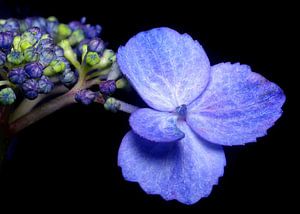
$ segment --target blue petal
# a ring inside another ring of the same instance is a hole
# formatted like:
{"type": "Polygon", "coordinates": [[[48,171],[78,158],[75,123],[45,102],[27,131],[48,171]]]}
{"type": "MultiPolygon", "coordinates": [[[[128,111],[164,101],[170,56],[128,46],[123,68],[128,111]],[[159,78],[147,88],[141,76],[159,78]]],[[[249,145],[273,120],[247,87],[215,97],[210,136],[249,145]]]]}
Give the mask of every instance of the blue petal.
{"type": "Polygon", "coordinates": [[[198,97],[207,85],[209,79],[210,63],[202,47],[198,42],[193,40],[189,35],[185,34],[182,35],[172,29],[166,28],[158,28],[148,31],[139,33],[128,41],[125,47],[120,47],[118,51],[117,58],[121,70],[126,76],[140,95],[148,105],[155,109],[163,111],[170,111],[183,104],[188,104],[198,97]]]}
{"type": "Polygon", "coordinates": [[[205,92],[188,107],[187,121],[194,131],[207,140],[211,142],[223,145],[237,145],[244,144],[248,142],[255,142],[257,138],[265,135],[267,131],[282,114],[281,108],[285,100],[285,96],[282,90],[275,84],[267,80],[259,74],[252,72],[249,66],[238,64],[222,63],[212,67],[211,81],[205,92]]]}
{"type": "Polygon", "coordinates": [[[218,178],[223,175],[224,167],[226,163],[224,152],[221,146],[212,144],[196,136],[185,123],[181,123],[179,128],[185,132],[185,138],[175,143],[155,143],[144,140],[131,131],[127,133],[123,139],[119,150],[118,163],[122,170],[123,175],[126,180],[134,182],[138,182],[144,191],[149,194],[159,194],[166,200],[177,200],[185,204],[192,204],[197,202],[203,197],[207,197],[212,190],[213,185],[218,184],[218,178]]]}
{"type": "Polygon", "coordinates": [[[156,111],[148,108],[144,108],[138,110],[131,114],[129,121],[133,131],[141,137],[151,141],[158,142],[170,142],[179,140],[184,137],[184,133],[177,128],[176,124],[177,120],[177,116],[171,113],[166,112],[162,112],[156,111]]]}

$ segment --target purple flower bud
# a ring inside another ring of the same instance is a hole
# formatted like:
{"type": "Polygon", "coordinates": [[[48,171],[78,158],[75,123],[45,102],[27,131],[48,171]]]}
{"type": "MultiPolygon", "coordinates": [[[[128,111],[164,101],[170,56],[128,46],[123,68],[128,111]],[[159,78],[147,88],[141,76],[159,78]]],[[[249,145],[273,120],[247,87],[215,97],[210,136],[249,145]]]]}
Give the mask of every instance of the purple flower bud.
{"type": "Polygon", "coordinates": [[[10,49],[11,46],[13,42],[13,38],[14,38],[12,33],[10,32],[0,32],[0,48],[5,49],[10,49]]]}
{"type": "Polygon", "coordinates": [[[100,25],[92,26],[88,24],[89,25],[85,25],[83,29],[84,33],[85,33],[86,37],[91,39],[97,37],[99,37],[100,34],[102,29],[100,25]]]}
{"type": "Polygon", "coordinates": [[[38,92],[41,93],[47,94],[48,93],[53,90],[54,86],[53,82],[47,77],[46,76],[42,76],[38,81],[38,92]]]}
{"type": "Polygon", "coordinates": [[[48,65],[49,65],[50,62],[55,58],[55,54],[53,50],[49,49],[47,49],[43,50],[40,54],[39,61],[44,67],[48,65]]]}
{"type": "Polygon", "coordinates": [[[109,95],[115,92],[116,88],[116,85],[114,80],[108,80],[106,81],[102,81],[99,85],[99,90],[102,94],[107,95],[109,95]]]}
{"type": "Polygon", "coordinates": [[[48,19],[47,24],[47,30],[46,28],[47,33],[48,33],[52,36],[54,36],[57,32],[57,28],[59,24],[60,23],[56,20],[53,20],[49,21],[48,19]]]}
{"type": "Polygon", "coordinates": [[[24,69],[19,67],[19,68],[12,69],[8,74],[8,78],[12,83],[17,84],[21,84],[27,79],[27,75],[24,69]]]}
{"type": "Polygon", "coordinates": [[[58,57],[63,57],[64,56],[64,52],[63,49],[58,46],[55,46],[54,49],[55,55],[58,57]]]}
{"type": "Polygon", "coordinates": [[[89,49],[89,51],[96,52],[100,54],[102,54],[105,48],[105,44],[103,40],[99,38],[95,38],[91,40],[90,41],[88,45],[89,49]]]}
{"type": "Polygon", "coordinates": [[[17,34],[20,30],[20,27],[19,23],[17,19],[8,19],[3,26],[4,31],[16,32],[17,34]]]}
{"type": "Polygon", "coordinates": [[[46,19],[45,19],[41,17],[30,17],[25,19],[25,23],[27,24],[29,28],[32,27],[36,27],[41,28],[39,29],[43,32],[46,32],[47,23],[46,19]]]}
{"type": "Polygon", "coordinates": [[[73,21],[69,23],[69,26],[73,32],[74,31],[79,29],[83,29],[84,26],[81,22],[77,21],[73,21]]]}
{"type": "Polygon", "coordinates": [[[6,54],[0,50],[0,66],[4,65],[6,61],[6,54]]]}
{"type": "Polygon", "coordinates": [[[27,73],[30,78],[40,78],[42,75],[43,71],[43,67],[41,63],[37,62],[34,62],[26,64],[24,68],[26,73],[27,73]]]}
{"type": "Polygon", "coordinates": [[[59,78],[62,83],[67,87],[69,87],[73,85],[77,82],[78,77],[78,73],[72,71],[68,69],[66,70],[61,74],[59,78]]]}
{"type": "Polygon", "coordinates": [[[37,41],[42,37],[42,33],[40,29],[41,28],[35,27],[31,27],[33,28],[28,29],[28,33],[29,31],[37,41]]]}
{"type": "Polygon", "coordinates": [[[48,38],[44,39],[40,40],[40,41],[37,48],[38,48],[39,51],[41,51],[45,49],[54,49],[55,47],[54,40],[51,38],[48,38]]]}
{"type": "Polygon", "coordinates": [[[93,92],[90,90],[89,90],[83,89],[85,90],[81,90],[77,92],[75,96],[75,100],[79,103],[81,103],[85,105],[89,105],[90,104],[95,100],[96,96],[95,92],[93,92]]]}
{"type": "Polygon", "coordinates": [[[22,89],[25,97],[31,100],[35,99],[38,95],[38,84],[36,80],[34,79],[29,79],[25,81],[22,85],[22,89]]]}

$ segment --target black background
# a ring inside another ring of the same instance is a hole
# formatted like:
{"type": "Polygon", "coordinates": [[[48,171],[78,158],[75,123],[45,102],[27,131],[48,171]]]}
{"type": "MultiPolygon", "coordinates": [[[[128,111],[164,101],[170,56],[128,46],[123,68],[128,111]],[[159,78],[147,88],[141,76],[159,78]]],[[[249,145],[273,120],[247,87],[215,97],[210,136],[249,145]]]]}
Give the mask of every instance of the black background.
{"type": "MultiPolygon", "coordinates": [[[[0,2],[0,18],[33,16],[37,15],[46,17],[53,15],[63,22],[68,22],[86,16],[88,21],[93,24],[99,23],[103,28],[102,38],[109,42],[109,47],[115,50],[132,36],[140,31],[161,26],[168,26],[182,33],[189,33],[195,39],[199,40],[204,47],[212,64],[226,61],[246,63],[268,79],[277,83],[285,91],[287,98],[283,116],[269,132],[268,136],[259,139],[257,143],[234,147],[226,147],[227,165],[224,175],[209,197],[192,206],[182,205],[174,201],[166,202],[159,197],[146,195],[137,184],[126,182],[122,177],[121,172],[117,165],[117,153],[121,139],[129,129],[127,114],[105,112],[101,106],[94,104],[88,107],[77,105],[63,109],[33,125],[19,134],[15,153],[11,160],[6,162],[1,175],[0,194],[5,199],[0,201],[0,206],[11,204],[11,207],[34,208],[41,206],[45,209],[61,207],[74,210],[78,208],[101,210],[108,208],[112,211],[116,209],[165,210],[193,211],[205,213],[217,211],[234,211],[242,213],[249,210],[258,211],[274,209],[290,210],[296,206],[298,188],[296,172],[300,169],[297,165],[297,138],[293,139],[292,132],[298,128],[289,119],[298,117],[290,110],[297,104],[292,101],[297,94],[297,74],[300,70],[297,66],[297,50],[295,30],[297,17],[292,5],[273,4],[266,5],[247,3],[228,5],[215,2],[210,5],[186,1],[165,3],[140,1],[136,3],[110,1],[90,1],[74,2],[60,1],[9,0],[0,2]]],[[[122,98],[136,104],[142,103],[138,97],[121,94],[122,98]]]]}

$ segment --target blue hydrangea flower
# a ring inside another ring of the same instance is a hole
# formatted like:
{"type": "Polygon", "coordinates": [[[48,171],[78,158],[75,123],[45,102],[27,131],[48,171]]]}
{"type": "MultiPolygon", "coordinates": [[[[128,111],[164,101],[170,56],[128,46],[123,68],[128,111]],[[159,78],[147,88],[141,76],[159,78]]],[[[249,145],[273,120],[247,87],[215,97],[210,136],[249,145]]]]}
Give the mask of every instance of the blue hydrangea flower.
{"type": "Polygon", "coordinates": [[[132,130],[127,133],[123,139],[119,150],[118,163],[126,180],[139,183],[143,190],[149,194],[159,194],[166,200],[175,199],[186,204],[192,204],[209,195],[223,173],[226,161],[222,145],[242,145],[249,142],[255,142],[257,138],[265,135],[267,131],[282,114],[281,108],[285,100],[285,95],[280,88],[257,73],[251,71],[250,66],[238,64],[222,63],[212,66],[201,45],[187,34],[182,35],[170,28],[158,28],[146,32],[142,32],[131,38],[125,46],[118,49],[117,59],[121,70],[150,108],[139,109],[132,113],[129,120],[132,130]]]}

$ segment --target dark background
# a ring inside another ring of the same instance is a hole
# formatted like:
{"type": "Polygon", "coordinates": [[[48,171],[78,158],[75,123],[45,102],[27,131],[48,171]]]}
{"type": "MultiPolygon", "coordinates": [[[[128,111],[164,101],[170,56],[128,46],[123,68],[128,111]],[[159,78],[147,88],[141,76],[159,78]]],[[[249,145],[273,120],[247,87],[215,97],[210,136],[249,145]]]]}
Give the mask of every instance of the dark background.
{"type": "MultiPolygon", "coordinates": [[[[269,132],[268,136],[259,139],[258,143],[234,147],[226,147],[227,165],[224,175],[209,197],[192,206],[186,206],[174,201],[166,202],[158,196],[146,195],[137,184],[126,182],[122,177],[121,172],[117,165],[117,153],[120,142],[125,133],[130,129],[127,121],[128,115],[120,112],[115,114],[104,111],[102,107],[95,104],[88,107],[77,105],[61,110],[26,129],[19,135],[15,153],[12,160],[6,162],[1,175],[0,194],[5,199],[0,201],[0,206],[11,204],[10,208],[17,207],[38,207],[42,205],[43,209],[63,207],[69,209],[85,208],[99,211],[108,208],[112,210],[119,209],[162,210],[178,210],[182,212],[193,211],[205,213],[217,211],[243,212],[251,210],[256,211],[275,209],[293,210],[298,197],[298,180],[296,173],[299,168],[297,164],[297,144],[299,140],[291,135],[299,128],[290,121],[298,116],[291,111],[297,107],[292,98],[297,96],[297,86],[296,82],[299,69],[296,65],[298,59],[295,30],[297,17],[292,5],[273,4],[266,5],[247,3],[230,5],[226,4],[221,5],[215,2],[210,5],[186,1],[169,3],[153,2],[119,3],[115,1],[93,1],[69,2],[60,0],[42,1],[0,0],[0,18],[35,16],[48,16],[53,15],[63,22],[79,19],[83,16],[87,16],[87,21],[93,24],[99,23],[103,28],[102,38],[109,42],[109,47],[115,50],[132,36],[141,31],[160,26],[168,26],[180,32],[187,32],[204,46],[212,64],[226,61],[246,63],[268,79],[277,83],[285,91],[287,98],[283,116],[269,132]]],[[[137,104],[141,102],[137,96],[128,96],[121,94],[123,99],[137,104]]]]}

